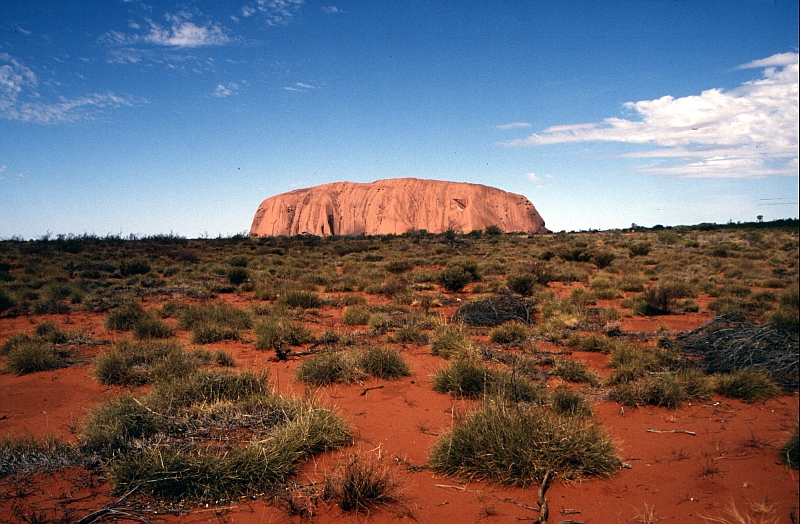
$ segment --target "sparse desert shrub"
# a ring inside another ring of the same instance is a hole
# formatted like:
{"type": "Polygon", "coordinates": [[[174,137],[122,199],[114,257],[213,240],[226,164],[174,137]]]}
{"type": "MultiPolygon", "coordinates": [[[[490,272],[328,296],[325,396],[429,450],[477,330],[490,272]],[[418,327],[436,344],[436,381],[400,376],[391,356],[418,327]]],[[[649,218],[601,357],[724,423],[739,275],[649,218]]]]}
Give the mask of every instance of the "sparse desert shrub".
{"type": "Polygon", "coordinates": [[[764,373],[754,369],[742,369],[731,373],[718,376],[715,388],[715,392],[730,398],[735,398],[750,403],[774,397],[780,394],[780,389],[777,384],[764,373]]]}
{"type": "Polygon", "coordinates": [[[428,335],[426,333],[422,332],[420,327],[416,325],[407,325],[401,327],[387,337],[387,341],[390,342],[404,344],[411,344],[424,345],[428,343],[429,339],[428,335]]]}
{"type": "Polygon", "coordinates": [[[309,329],[302,325],[291,320],[290,318],[281,316],[272,316],[258,322],[255,328],[256,338],[255,348],[263,351],[274,350],[279,359],[283,359],[288,355],[288,346],[297,346],[314,341],[314,336],[309,329]]]}
{"type": "Polygon", "coordinates": [[[470,338],[468,334],[462,326],[454,326],[444,326],[436,331],[431,344],[431,354],[444,358],[448,360],[453,359],[474,358],[478,350],[477,346],[470,338]]]}
{"type": "Polygon", "coordinates": [[[227,270],[227,278],[230,283],[237,286],[247,281],[250,277],[248,270],[243,267],[233,267],[227,270]]]}
{"type": "Polygon", "coordinates": [[[644,377],[634,381],[617,384],[610,395],[611,399],[629,406],[652,405],[673,408],[679,407],[687,398],[686,393],[681,384],[672,374],[661,375],[644,377]]]}
{"type": "Polygon", "coordinates": [[[163,321],[153,315],[145,315],[134,324],[133,331],[133,335],[135,339],[162,339],[174,336],[172,329],[163,321]]]}
{"type": "Polygon", "coordinates": [[[685,392],[687,400],[708,400],[712,398],[712,394],[714,390],[714,385],[712,379],[700,370],[695,368],[685,368],[679,370],[675,373],[675,377],[685,392]]]}
{"type": "Polygon", "coordinates": [[[631,243],[628,247],[629,254],[630,258],[641,256],[645,256],[649,254],[652,246],[649,242],[643,241],[631,243]]]}
{"type": "Polygon", "coordinates": [[[326,351],[304,361],[298,369],[296,377],[299,381],[318,386],[339,382],[349,384],[368,376],[385,379],[394,380],[410,375],[410,366],[396,350],[368,347],[363,349],[354,351],[326,351]]]}
{"type": "Polygon", "coordinates": [[[310,291],[290,291],[285,292],[279,299],[278,302],[293,308],[300,308],[307,309],[318,308],[323,304],[321,297],[316,292],[310,291]]]}
{"type": "Polygon", "coordinates": [[[341,472],[326,479],[324,488],[323,497],[329,500],[335,500],[344,512],[366,510],[377,505],[390,503],[398,499],[398,493],[399,483],[393,479],[389,470],[378,465],[369,460],[364,460],[355,455],[349,463],[343,468],[341,472]]]}
{"type": "Polygon", "coordinates": [[[505,344],[518,343],[524,340],[528,335],[528,329],[523,325],[518,322],[512,322],[498,327],[491,330],[489,336],[489,341],[500,344],[505,344]]]}
{"type": "Polygon", "coordinates": [[[663,367],[667,360],[667,355],[664,351],[653,347],[630,344],[620,344],[613,351],[608,365],[614,369],[609,379],[610,384],[618,384],[631,381],[643,377],[648,373],[653,371],[657,371],[663,367]]]}
{"type": "Polygon", "coordinates": [[[122,306],[111,311],[104,321],[104,325],[106,329],[118,331],[129,331],[133,329],[137,322],[147,316],[147,314],[138,301],[129,301],[122,306]]]}
{"type": "Polygon", "coordinates": [[[126,451],[132,447],[135,440],[151,437],[160,431],[163,426],[163,420],[131,395],[124,395],[118,398],[104,403],[92,409],[83,427],[80,439],[81,448],[86,452],[109,456],[117,452],[126,451]]]}
{"type": "Polygon", "coordinates": [[[15,304],[14,300],[9,296],[5,290],[0,289],[0,313],[2,313],[13,308],[15,304]]]}
{"type": "Polygon", "coordinates": [[[591,280],[589,287],[590,291],[599,299],[609,300],[621,297],[622,295],[618,288],[616,279],[612,276],[605,274],[601,274],[591,280]]]}
{"type": "Polygon", "coordinates": [[[342,306],[353,306],[358,305],[362,306],[367,304],[366,298],[361,295],[353,294],[346,294],[341,297],[340,302],[342,306]]]}
{"type": "Polygon", "coordinates": [[[61,470],[67,467],[77,465],[80,461],[80,456],[75,446],[64,442],[56,438],[48,437],[41,439],[37,438],[32,435],[8,436],[0,437],[0,479],[19,473],[47,473],[52,471],[61,470]]]}
{"type": "Polygon", "coordinates": [[[21,339],[9,350],[5,361],[4,366],[7,371],[21,375],[54,369],[59,366],[59,360],[58,355],[52,345],[42,340],[28,337],[27,339],[21,339]]]}
{"type": "Polygon", "coordinates": [[[36,336],[48,342],[55,344],[59,344],[67,342],[69,338],[68,334],[59,328],[51,321],[46,321],[37,325],[34,331],[36,336]]]}
{"type": "Polygon", "coordinates": [[[343,312],[342,320],[345,325],[365,325],[368,323],[370,316],[370,311],[366,306],[356,305],[348,308],[343,312]]]}
{"type": "Polygon", "coordinates": [[[506,279],[506,284],[511,291],[522,296],[532,296],[534,292],[537,283],[537,279],[535,275],[531,273],[518,273],[509,275],[506,279]]]}
{"type": "Polygon", "coordinates": [[[484,402],[481,406],[435,443],[429,458],[429,465],[438,472],[467,479],[481,478],[506,484],[525,486],[541,481],[549,471],[563,479],[576,479],[590,475],[605,476],[612,474],[621,466],[611,439],[597,426],[574,417],[563,417],[555,415],[542,408],[521,409],[494,402],[484,402]]]}
{"type": "Polygon", "coordinates": [[[800,463],[800,435],[798,426],[796,426],[792,434],[786,443],[781,447],[780,454],[781,459],[792,468],[797,469],[800,463]]]}
{"type": "Polygon", "coordinates": [[[199,362],[188,353],[182,345],[176,342],[165,342],[149,340],[136,342],[121,340],[112,348],[99,356],[96,361],[93,375],[101,384],[108,385],[138,386],[153,382],[158,378],[165,379],[196,371],[199,362]]]}
{"type": "Polygon", "coordinates": [[[146,260],[141,258],[132,258],[134,259],[124,260],[119,263],[118,269],[120,274],[126,277],[136,275],[143,275],[149,273],[151,269],[150,263],[146,260]]]}
{"type": "Polygon", "coordinates": [[[228,264],[233,267],[243,268],[247,267],[249,261],[247,256],[243,255],[234,255],[228,259],[228,264]]]}
{"type": "Polygon", "coordinates": [[[472,281],[472,277],[462,266],[448,266],[439,274],[438,283],[446,290],[452,292],[459,292],[468,284],[472,281]]]}
{"type": "Polygon", "coordinates": [[[601,381],[599,376],[595,373],[587,368],[586,364],[582,361],[565,359],[557,362],[553,374],[565,380],[576,383],[588,383],[594,385],[599,385],[601,381]]]}
{"type": "Polygon", "coordinates": [[[669,314],[676,308],[676,299],[691,296],[692,292],[690,288],[683,283],[671,282],[662,282],[645,290],[640,296],[641,301],[635,303],[633,309],[635,313],[643,316],[660,315],[669,314]]]}
{"type": "Polygon", "coordinates": [[[208,304],[189,307],[180,314],[178,327],[192,330],[192,342],[196,344],[204,344],[213,343],[225,340],[238,340],[240,336],[240,331],[252,327],[252,319],[246,311],[228,306],[215,304],[208,304]]]}
{"type": "Polygon", "coordinates": [[[495,397],[505,400],[517,402],[542,402],[545,395],[540,388],[520,377],[513,377],[505,372],[491,369],[480,363],[464,360],[458,360],[452,362],[447,366],[436,373],[433,380],[433,390],[439,393],[450,393],[468,398],[495,397]]]}
{"type": "Polygon", "coordinates": [[[569,339],[568,344],[577,351],[588,352],[599,352],[605,354],[611,353],[617,346],[617,342],[606,337],[595,334],[592,334],[587,336],[575,335],[569,339]]]}
{"type": "Polygon", "coordinates": [[[615,257],[614,253],[607,251],[596,251],[592,256],[592,261],[599,269],[603,269],[607,267],[614,261],[615,257]]]}
{"type": "Polygon", "coordinates": [[[387,333],[391,326],[391,320],[387,314],[383,313],[373,313],[369,318],[367,324],[369,330],[374,333],[387,333]]]}
{"type": "Polygon", "coordinates": [[[401,274],[412,270],[416,265],[414,261],[406,259],[401,259],[397,260],[393,260],[389,261],[386,265],[386,270],[391,273],[396,274],[401,274]]]}
{"type": "Polygon", "coordinates": [[[622,275],[618,284],[619,289],[626,292],[641,292],[645,290],[645,279],[641,276],[628,273],[622,275]]]}
{"type": "Polygon", "coordinates": [[[568,388],[564,387],[558,387],[550,397],[548,406],[551,411],[557,415],[568,417],[587,418],[592,416],[592,409],[590,405],[584,397],[568,388]]]}

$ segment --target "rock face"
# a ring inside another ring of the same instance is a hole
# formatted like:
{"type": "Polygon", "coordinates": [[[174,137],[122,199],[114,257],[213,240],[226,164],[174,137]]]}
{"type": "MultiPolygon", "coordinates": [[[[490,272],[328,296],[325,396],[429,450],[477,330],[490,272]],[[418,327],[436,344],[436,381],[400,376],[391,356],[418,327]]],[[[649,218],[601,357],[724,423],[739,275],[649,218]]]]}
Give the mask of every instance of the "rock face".
{"type": "Polygon", "coordinates": [[[249,236],[270,236],[308,234],[321,236],[338,235],[361,235],[401,234],[414,229],[424,229],[435,234],[451,229],[467,232],[495,225],[505,232],[518,231],[534,233],[547,231],[543,220],[529,200],[523,196],[484,185],[412,178],[378,180],[372,183],[337,182],[289,192],[271,197],[263,201],[255,214],[249,236]]]}

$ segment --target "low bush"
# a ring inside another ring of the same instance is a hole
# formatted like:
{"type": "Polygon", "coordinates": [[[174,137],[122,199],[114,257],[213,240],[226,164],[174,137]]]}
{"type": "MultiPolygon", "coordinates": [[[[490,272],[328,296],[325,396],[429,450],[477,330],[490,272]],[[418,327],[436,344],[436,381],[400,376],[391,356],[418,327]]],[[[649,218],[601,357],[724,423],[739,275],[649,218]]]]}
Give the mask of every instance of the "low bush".
{"type": "Polygon", "coordinates": [[[344,310],[342,320],[345,325],[365,325],[368,323],[371,313],[367,307],[360,305],[354,305],[344,310]]]}
{"type": "Polygon", "coordinates": [[[641,256],[645,256],[649,254],[653,246],[648,242],[644,241],[631,243],[628,248],[630,258],[641,256]]]}
{"type": "Polygon", "coordinates": [[[668,359],[666,352],[657,348],[632,344],[621,344],[612,352],[609,365],[613,370],[608,382],[613,385],[631,381],[646,376],[649,372],[658,371],[664,367],[668,359]]]}
{"type": "Polygon", "coordinates": [[[441,357],[448,360],[453,359],[469,359],[474,358],[478,351],[477,345],[472,341],[464,328],[458,325],[448,325],[441,328],[437,329],[431,343],[431,354],[441,357]]]}
{"type": "Polygon", "coordinates": [[[296,374],[297,381],[319,386],[337,382],[349,384],[369,376],[390,380],[394,380],[410,375],[410,367],[403,357],[396,350],[369,347],[358,350],[352,351],[335,350],[323,352],[309,359],[303,361],[296,374]]]}
{"type": "Polygon", "coordinates": [[[617,342],[607,337],[594,334],[586,336],[578,335],[573,335],[568,341],[568,345],[572,347],[577,351],[588,352],[599,352],[605,354],[609,354],[618,346],[617,342]]]}
{"type": "Polygon", "coordinates": [[[207,344],[227,340],[239,340],[241,330],[248,329],[252,326],[252,319],[247,311],[219,304],[208,304],[197,306],[191,306],[180,313],[178,327],[184,329],[192,330],[192,342],[196,344],[207,344]]]}
{"type": "Polygon", "coordinates": [[[420,327],[415,325],[407,325],[401,327],[387,337],[388,342],[404,344],[426,345],[429,341],[429,337],[426,333],[422,332],[420,327]]]}
{"type": "Polygon", "coordinates": [[[199,364],[199,360],[195,358],[180,344],[176,342],[165,342],[148,340],[136,342],[123,340],[118,342],[109,350],[99,356],[96,360],[93,375],[101,384],[108,385],[139,386],[153,382],[158,379],[167,379],[180,376],[184,374],[194,372],[199,364]]]}
{"type": "Polygon", "coordinates": [[[512,322],[498,327],[491,330],[489,334],[489,340],[494,343],[501,344],[519,343],[529,336],[528,328],[518,322],[512,322]]]}
{"type": "Polygon", "coordinates": [[[118,269],[120,274],[125,277],[136,275],[143,275],[149,273],[151,269],[150,263],[146,260],[141,258],[132,258],[134,259],[124,260],[119,263],[118,269]]]}
{"type": "Polygon", "coordinates": [[[438,283],[446,290],[452,292],[459,292],[468,284],[473,281],[472,275],[460,266],[448,266],[439,274],[438,283]]]}
{"type": "Polygon", "coordinates": [[[48,342],[55,344],[59,344],[67,342],[69,339],[69,334],[59,328],[51,321],[46,321],[37,325],[34,331],[36,336],[48,342]]]}
{"type": "Polygon", "coordinates": [[[458,360],[441,369],[433,377],[433,390],[439,393],[449,393],[473,399],[484,397],[492,398],[497,397],[505,401],[542,403],[545,396],[542,389],[520,377],[515,377],[505,372],[491,369],[480,363],[463,360],[458,360]]]}
{"type": "Polygon", "coordinates": [[[147,316],[147,314],[139,302],[135,301],[129,301],[122,306],[110,311],[104,322],[105,329],[119,331],[131,331],[138,322],[147,316]]]}
{"type": "Polygon", "coordinates": [[[769,376],[760,371],[752,369],[742,369],[731,373],[718,376],[714,390],[725,397],[734,398],[750,403],[771,398],[780,395],[780,388],[769,376]]]}
{"type": "Polygon", "coordinates": [[[506,279],[506,284],[512,292],[524,296],[533,296],[537,282],[537,277],[531,273],[510,274],[506,279]]]}
{"type": "Polygon", "coordinates": [[[548,472],[562,479],[577,479],[587,476],[608,476],[618,470],[620,463],[616,449],[611,440],[598,426],[575,417],[562,417],[540,408],[522,409],[495,402],[484,402],[479,408],[437,440],[431,451],[429,464],[436,471],[466,479],[481,478],[506,484],[525,486],[540,482],[548,472]]]}
{"type": "Polygon", "coordinates": [[[381,504],[391,503],[397,500],[399,495],[398,491],[399,483],[393,479],[388,469],[383,468],[369,460],[365,461],[356,456],[343,468],[341,472],[325,479],[323,498],[336,501],[341,509],[346,512],[353,511],[363,511],[381,504]]]}
{"type": "Polygon", "coordinates": [[[243,267],[233,267],[227,270],[227,278],[230,283],[237,286],[249,280],[250,276],[248,270],[243,267]]]}
{"type": "Polygon", "coordinates": [[[588,383],[592,385],[599,385],[601,381],[600,377],[594,372],[588,369],[586,365],[583,361],[565,359],[557,362],[553,372],[554,375],[570,382],[579,383],[588,383]]]}
{"type": "Polygon", "coordinates": [[[52,345],[40,339],[28,337],[18,340],[8,352],[5,361],[4,366],[7,371],[20,375],[49,370],[59,367],[60,363],[58,355],[52,345]]]}
{"type": "Polygon", "coordinates": [[[390,317],[384,313],[373,313],[369,318],[367,324],[368,328],[371,332],[376,333],[382,334],[388,332],[392,324],[390,317]]]}
{"type": "Polygon", "coordinates": [[[281,295],[278,302],[292,308],[312,309],[321,307],[323,303],[321,297],[316,292],[310,291],[292,291],[290,290],[281,295]]]}
{"type": "Polygon", "coordinates": [[[674,409],[678,407],[688,398],[680,382],[675,376],[668,374],[654,376],[650,376],[629,382],[618,384],[611,393],[610,398],[622,404],[630,406],[652,405],[666,407],[674,409]]]}
{"type": "Polygon", "coordinates": [[[558,387],[550,397],[548,406],[551,411],[557,415],[568,417],[587,418],[592,416],[592,408],[585,398],[581,395],[565,387],[558,387]]]}
{"type": "Polygon", "coordinates": [[[56,438],[48,437],[40,439],[30,435],[22,436],[8,436],[0,437],[0,480],[16,474],[47,473],[79,464],[81,456],[75,446],[64,442],[56,438]]]}
{"type": "Polygon", "coordinates": [[[263,351],[274,350],[280,360],[286,357],[290,346],[299,346],[303,344],[313,342],[315,338],[312,332],[307,328],[301,324],[294,322],[290,318],[281,316],[271,316],[258,322],[255,327],[256,339],[255,348],[263,351]]]}
{"type": "Polygon", "coordinates": [[[134,338],[139,340],[146,339],[163,339],[172,337],[174,334],[171,328],[163,321],[153,315],[147,315],[140,319],[134,324],[133,333],[134,338]]]}

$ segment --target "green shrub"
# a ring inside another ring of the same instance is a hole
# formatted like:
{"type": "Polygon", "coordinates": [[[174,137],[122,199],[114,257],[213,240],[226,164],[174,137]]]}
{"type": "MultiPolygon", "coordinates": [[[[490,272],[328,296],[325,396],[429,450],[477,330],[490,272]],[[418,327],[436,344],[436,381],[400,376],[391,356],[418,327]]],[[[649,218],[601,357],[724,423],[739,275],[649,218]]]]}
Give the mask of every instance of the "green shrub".
{"type": "Polygon", "coordinates": [[[618,345],[615,341],[606,337],[595,334],[592,334],[587,336],[575,335],[569,339],[568,344],[577,351],[586,352],[599,352],[605,354],[611,353],[618,345]]]}
{"type": "Polygon", "coordinates": [[[774,381],[761,371],[750,369],[742,369],[731,373],[718,376],[715,391],[720,394],[727,397],[739,399],[749,403],[767,399],[780,395],[780,389],[774,381]]]}
{"type": "Polygon", "coordinates": [[[618,284],[619,289],[626,292],[641,292],[645,290],[645,286],[646,282],[644,278],[638,275],[628,274],[623,274],[618,284]]]}
{"type": "Polygon", "coordinates": [[[431,343],[431,354],[447,359],[458,358],[473,358],[478,350],[477,346],[470,338],[466,331],[462,327],[444,326],[437,330],[431,343]]]}
{"type": "Polygon", "coordinates": [[[243,255],[234,255],[228,259],[228,264],[233,267],[243,268],[247,267],[249,261],[247,256],[243,255]]]}
{"type": "Polygon", "coordinates": [[[167,324],[157,317],[150,315],[146,315],[146,316],[138,320],[133,327],[133,335],[135,339],[162,339],[174,336],[172,329],[167,324]]]}
{"type": "Polygon", "coordinates": [[[506,400],[518,402],[542,402],[545,395],[542,390],[521,377],[513,377],[505,372],[491,369],[480,363],[464,360],[456,360],[437,372],[433,379],[433,390],[439,393],[450,393],[468,398],[497,397],[506,400]]]}
{"type": "Polygon", "coordinates": [[[230,283],[237,286],[247,281],[250,277],[248,270],[243,267],[231,267],[227,272],[227,278],[230,283]]]}
{"type": "Polygon", "coordinates": [[[134,259],[124,260],[119,263],[118,269],[120,274],[125,277],[136,275],[143,275],[149,273],[151,269],[150,263],[146,260],[141,258],[132,258],[134,259]]]}
{"type": "Polygon", "coordinates": [[[594,385],[599,385],[601,381],[599,376],[594,372],[588,369],[583,361],[580,361],[564,359],[557,362],[553,374],[565,380],[576,383],[588,383],[594,385]]]}
{"type": "Polygon", "coordinates": [[[429,338],[427,334],[421,331],[420,327],[416,325],[407,325],[401,327],[387,337],[388,342],[404,344],[411,344],[424,345],[429,342],[429,338]]]}
{"type": "Polygon", "coordinates": [[[82,430],[79,441],[84,451],[109,456],[117,452],[127,451],[134,446],[135,440],[152,437],[162,429],[165,420],[149,409],[134,397],[130,395],[125,395],[101,404],[91,410],[82,430]]]}
{"type": "Polygon", "coordinates": [[[511,274],[506,279],[506,283],[509,289],[513,292],[523,296],[532,296],[534,292],[537,283],[537,279],[535,275],[531,273],[522,273],[520,274],[511,274]]]}
{"type": "Polygon", "coordinates": [[[0,289],[0,313],[2,313],[13,308],[15,305],[15,301],[9,296],[5,290],[0,289]]]}
{"type": "Polygon", "coordinates": [[[395,274],[399,274],[404,273],[410,271],[415,267],[415,263],[411,260],[405,259],[399,260],[393,260],[389,261],[386,265],[386,270],[391,273],[395,274]]]}
{"type": "Polygon", "coordinates": [[[131,331],[139,321],[147,316],[147,314],[139,302],[133,301],[129,301],[122,306],[112,310],[106,318],[104,324],[106,329],[118,331],[131,331]]]}
{"type": "Polygon", "coordinates": [[[114,347],[99,356],[96,360],[93,375],[101,384],[108,385],[139,386],[153,382],[157,379],[167,379],[193,372],[197,369],[199,362],[187,352],[182,345],[176,342],[167,342],[148,340],[138,342],[122,340],[116,343],[114,347]]]}
{"type": "Polygon", "coordinates": [[[372,377],[393,380],[399,379],[411,375],[410,367],[406,360],[397,351],[386,348],[369,347],[358,353],[357,365],[367,374],[372,377]]]}
{"type": "Polygon", "coordinates": [[[46,321],[37,325],[34,332],[37,337],[54,344],[59,344],[67,342],[69,338],[68,334],[59,328],[51,321],[46,321]]]}
{"type": "Polygon", "coordinates": [[[519,343],[528,337],[528,329],[522,324],[518,322],[512,322],[498,327],[490,331],[489,336],[489,340],[494,343],[503,344],[519,343]]]}
{"type": "Polygon", "coordinates": [[[673,408],[677,408],[688,398],[679,380],[671,374],[662,374],[664,375],[651,376],[639,379],[635,381],[618,384],[611,393],[610,398],[616,401],[629,406],[652,405],[673,408]]]}
{"type": "Polygon", "coordinates": [[[630,259],[639,256],[644,256],[648,255],[652,247],[652,245],[648,242],[642,241],[631,243],[628,247],[630,259]]]}
{"type": "Polygon", "coordinates": [[[41,340],[30,338],[17,342],[8,353],[4,364],[6,371],[20,375],[49,370],[59,367],[59,358],[53,346],[41,340]]]}
{"type": "Polygon", "coordinates": [[[255,328],[256,338],[255,348],[262,351],[269,350],[274,350],[279,358],[284,358],[288,352],[288,346],[299,346],[303,344],[313,342],[315,338],[312,332],[307,328],[301,324],[296,323],[289,318],[280,316],[273,316],[258,322],[255,328]]]}
{"type": "Polygon", "coordinates": [[[693,368],[684,368],[675,373],[675,377],[678,381],[685,392],[687,400],[711,400],[714,387],[711,378],[704,374],[701,370],[693,368]]]}
{"type": "Polygon", "coordinates": [[[568,417],[587,418],[592,416],[592,408],[584,397],[578,393],[574,392],[568,388],[562,387],[558,387],[550,397],[550,401],[548,406],[551,411],[557,415],[568,417]]]}
{"type": "Polygon", "coordinates": [[[542,409],[521,409],[494,402],[486,402],[435,443],[429,458],[429,465],[438,472],[467,479],[482,478],[507,484],[526,486],[540,482],[549,471],[562,479],[578,479],[590,475],[609,476],[620,467],[617,451],[609,437],[596,425],[582,421],[576,417],[560,417],[542,409]]]}
{"type": "Polygon", "coordinates": [[[374,333],[387,333],[391,326],[391,321],[388,315],[381,313],[373,313],[369,318],[367,323],[368,329],[374,333]]]}
{"type": "Polygon", "coordinates": [[[410,368],[408,364],[398,352],[390,349],[369,347],[356,351],[326,351],[304,361],[298,369],[296,376],[297,380],[314,385],[325,385],[337,382],[349,384],[369,376],[392,380],[401,378],[410,375],[410,368]]]}
{"type": "Polygon", "coordinates": [[[607,267],[614,261],[615,257],[614,253],[607,251],[596,251],[592,256],[592,260],[598,268],[602,269],[607,267]]]}
{"type": "Polygon", "coordinates": [[[438,283],[446,290],[452,292],[459,292],[468,284],[472,281],[472,277],[463,267],[457,266],[448,266],[439,274],[438,283]]]}
{"type": "Polygon", "coordinates": [[[643,377],[650,372],[657,371],[663,367],[666,362],[667,357],[664,351],[653,347],[628,344],[619,344],[612,352],[609,364],[613,371],[609,379],[610,384],[618,384],[631,381],[643,377]]]}
{"type": "Polygon", "coordinates": [[[247,311],[219,304],[206,304],[208,305],[193,306],[186,309],[179,315],[178,328],[192,330],[192,342],[196,344],[204,344],[213,343],[225,340],[239,340],[241,330],[248,329],[252,326],[252,319],[247,311]]]}
{"type": "Polygon", "coordinates": [[[485,228],[484,233],[489,236],[493,236],[502,235],[503,231],[499,226],[495,225],[490,225],[485,228]]]}
{"type": "Polygon", "coordinates": [[[345,325],[365,325],[368,323],[370,316],[370,312],[368,308],[360,305],[355,305],[344,310],[342,320],[345,325]]]}
{"type": "Polygon", "coordinates": [[[301,308],[306,309],[319,308],[323,303],[321,297],[316,292],[308,291],[294,291],[290,290],[281,295],[278,302],[293,308],[301,308]]]}

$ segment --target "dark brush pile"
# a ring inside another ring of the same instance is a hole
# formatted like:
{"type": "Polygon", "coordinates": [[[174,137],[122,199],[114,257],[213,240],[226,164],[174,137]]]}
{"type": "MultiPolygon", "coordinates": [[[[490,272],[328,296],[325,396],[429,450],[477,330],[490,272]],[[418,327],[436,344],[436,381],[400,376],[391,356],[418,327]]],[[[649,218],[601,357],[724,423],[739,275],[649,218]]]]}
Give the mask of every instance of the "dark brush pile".
{"type": "Polygon", "coordinates": [[[501,295],[472,300],[458,309],[453,317],[455,321],[474,326],[497,326],[505,322],[515,320],[527,324],[533,323],[534,317],[534,304],[531,300],[511,295],[501,295]]]}
{"type": "Polygon", "coordinates": [[[748,368],[761,370],[769,375],[784,387],[794,389],[798,388],[798,362],[800,353],[797,334],[768,325],[759,325],[735,318],[722,316],[714,318],[696,330],[678,335],[674,340],[662,340],[660,344],[668,349],[679,351],[686,361],[692,362],[700,367],[707,373],[728,373],[736,370],[748,368]]]}

